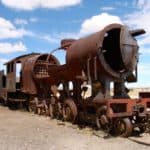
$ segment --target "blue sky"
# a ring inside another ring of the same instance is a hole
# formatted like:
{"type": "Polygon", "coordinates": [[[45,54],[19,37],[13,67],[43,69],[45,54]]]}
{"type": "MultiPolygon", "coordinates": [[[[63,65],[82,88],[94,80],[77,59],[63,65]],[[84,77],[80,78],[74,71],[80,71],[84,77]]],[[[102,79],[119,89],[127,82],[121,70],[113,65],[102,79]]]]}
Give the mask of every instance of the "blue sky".
{"type": "MultiPolygon", "coordinates": [[[[139,28],[144,28],[148,32],[144,35],[138,38],[140,48],[139,71],[138,79],[138,83],[130,85],[133,86],[150,87],[150,48],[150,0],[83,0],[28,0],[0,0],[0,69],[4,68],[2,64],[6,61],[15,57],[26,53],[35,52],[48,53],[59,46],[60,40],[64,38],[77,38],[85,36],[89,34],[97,31],[101,29],[106,25],[110,23],[120,23],[125,24],[129,26],[134,29],[139,28]]],[[[64,63],[64,52],[56,52],[55,55],[64,63]]]]}

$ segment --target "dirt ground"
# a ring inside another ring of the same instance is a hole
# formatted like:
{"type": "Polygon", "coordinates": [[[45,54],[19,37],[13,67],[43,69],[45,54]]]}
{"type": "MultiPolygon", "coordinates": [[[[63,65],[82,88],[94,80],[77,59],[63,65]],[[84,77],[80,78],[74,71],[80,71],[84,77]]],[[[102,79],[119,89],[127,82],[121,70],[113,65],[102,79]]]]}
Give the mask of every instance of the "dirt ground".
{"type": "MultiPolygon", "coordinates": [[[[99,137],[92,133],[98,133],[90,128],[79,129],[77,125],[73,125],[69,123],[64,123],[60,121],[56,120],[50,120],[48,117],[40,116],[26,112],[9,110],[7,107],[0,106],[0,150],[104,150],[132,150],[149,150],[150,147],[144,145],[138,144],[128,139],[117,137],[113,137],[105,138],[105,133],[101,131],[98,132],[99,137]]],[[[145,138],[144,140],[150,141],[150,134],[144,136],[139,138],[141,139],[145,138]]]]}

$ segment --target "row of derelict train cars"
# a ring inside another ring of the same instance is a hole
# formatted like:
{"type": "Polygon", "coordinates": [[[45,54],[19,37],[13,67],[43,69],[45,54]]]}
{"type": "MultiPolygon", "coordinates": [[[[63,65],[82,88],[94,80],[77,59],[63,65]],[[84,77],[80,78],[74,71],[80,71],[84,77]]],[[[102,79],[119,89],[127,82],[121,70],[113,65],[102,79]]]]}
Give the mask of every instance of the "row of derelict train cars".
{"type": "Polygon", "coordinates": [[[6,63],[6,75],[3,70],[0,73],[0,96],[1,102],[11,108],[18,107],[22,107],[39,114],[44,114],[48,115],[52,118],[57,118],[74,123],[83,124],[81,123],[95,125],[98,129],[102,129],[108,132],[127,137],[131,135],[135,129],[141,133],[145,132],[150,125],[150,93],[139,93],[139,98],[134,99],[129,97],[128,90],[125,85],[126,81],[128,83],[137,82],[137,67],[139,51],[138,50],[139,48],[135,37],[145,33],[144,29],[131,30],[126,26],[119,24],[110,24],[100,31],[83,38],[77,40],[73,39],[62,39],[60,46],[57,50],[63,49],[66,53],[66,64],[61,65],[57,58],[52,53],[48,54],[32,53],[20,56],[6,63]],[[17,72],[17,64],[21,64],[21,69],[18,77],[17,72]]]}

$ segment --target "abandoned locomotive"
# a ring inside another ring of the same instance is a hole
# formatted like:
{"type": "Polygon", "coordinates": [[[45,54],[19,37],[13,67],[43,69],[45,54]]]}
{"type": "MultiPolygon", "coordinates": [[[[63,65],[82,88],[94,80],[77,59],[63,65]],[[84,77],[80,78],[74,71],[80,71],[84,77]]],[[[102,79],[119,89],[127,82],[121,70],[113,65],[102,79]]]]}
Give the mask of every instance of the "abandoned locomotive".
{"type": "Polygon", "coordinates": [[[63,39],[61,42],[61,46],[57,49],[64,49],[66,52],[66,64],[61,65],[56,57],[51,54],[44,54],[32,53],[18,57],[6,63],[7,73],[5,76],[3,71],[0,72],[0,96],[4,103],[10,106],[18,104],[22,105],[28,108],[29,111],[34,111],[40,114],[44,113],[51,116],[51,118],[56,117],[73,122],[88,122],[96,124],[97,127],[108,131],[115,131],[118,135],[125,136],[130,136],[134,129],[138,127],[140,132],[144,132],[149,121],[150,117],[150,96],[139,97],[138,99],[131,99],[128,94],[128,90],[125,86],[125,82],[137,82],[138,43],[134,37],[145,33],[144,29],[134,30],[129,30],[126,26],[118,24],[110,24],[100,31],[83,38],[77,40],[73,39],[63,39]],[[19,79],[16,74],[17,63],[21,64],[21,69],[19,79]],[[111,83],[113,83],[113,94],[111,94],[111,83]]]}

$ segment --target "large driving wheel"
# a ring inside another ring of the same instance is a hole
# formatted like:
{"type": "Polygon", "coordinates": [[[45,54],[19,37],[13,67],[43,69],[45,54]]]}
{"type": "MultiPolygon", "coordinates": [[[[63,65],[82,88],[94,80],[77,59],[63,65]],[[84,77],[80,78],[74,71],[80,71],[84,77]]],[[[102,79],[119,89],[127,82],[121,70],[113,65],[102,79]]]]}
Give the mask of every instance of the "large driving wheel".
{"type": "Polygon", "coordinates": [[[72,99],[68,99],[64,101],[64,103],[62,111],[63,115],[63,119],[66,121],[70,121],[70,122],[74,123],[77,116],[78,111],[77,113],[77,107],[75,103],[72,99]]]}
{"type": "Polygon", "coordinates": [[[133,130],[133,127],[131,122],[129,118],[119,118],[121,119],[117,119],[114,124],[114,129],[117,135],[119,135],[123,137],[127,137],[131,135],[133,130]]]}

